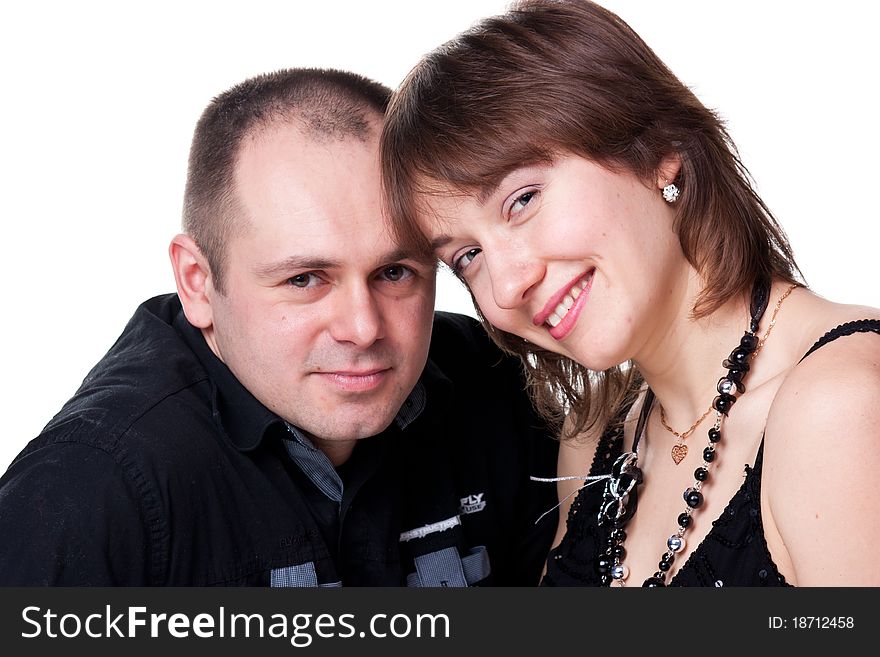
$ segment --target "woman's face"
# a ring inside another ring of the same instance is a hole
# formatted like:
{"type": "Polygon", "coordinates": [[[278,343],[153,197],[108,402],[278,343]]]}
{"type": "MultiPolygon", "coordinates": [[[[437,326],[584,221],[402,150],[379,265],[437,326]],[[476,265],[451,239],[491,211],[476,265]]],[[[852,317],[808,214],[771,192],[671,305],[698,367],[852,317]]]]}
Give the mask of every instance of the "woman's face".
{"type": "Polygon", "coordinates": [[[660,188],[677,175],[678,161],[661,164],[665,176],[649,184],[628,173],[615,173],[580,156],[562,155],[551,164],[530,166],[515,170],[485,199],[462,195],[437,194],[426,197],[422,226],[434,244],[437,256],[469,285],[486,319],[496,327],[519,336],[539,346],[564,355],[595,371],[622,363],[659,344],[669,323],[682,306],[691,271],[672,228],[673,208],[662,199],[660,188]]]}

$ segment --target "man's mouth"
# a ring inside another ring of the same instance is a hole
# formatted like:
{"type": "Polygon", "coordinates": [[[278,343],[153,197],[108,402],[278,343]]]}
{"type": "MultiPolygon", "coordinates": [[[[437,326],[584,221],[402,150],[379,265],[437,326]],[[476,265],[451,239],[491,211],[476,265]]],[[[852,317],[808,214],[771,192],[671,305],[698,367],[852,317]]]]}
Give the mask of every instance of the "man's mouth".
{"type": "Polygon", "coordinates": [[[376,389],[382,384],[386,377],[390,372],[392,368],[373,368],[368,370],[345,370],[322,372],[316,372],[320,377],[332,385],[345,392],[367,392],[376,389]]]}

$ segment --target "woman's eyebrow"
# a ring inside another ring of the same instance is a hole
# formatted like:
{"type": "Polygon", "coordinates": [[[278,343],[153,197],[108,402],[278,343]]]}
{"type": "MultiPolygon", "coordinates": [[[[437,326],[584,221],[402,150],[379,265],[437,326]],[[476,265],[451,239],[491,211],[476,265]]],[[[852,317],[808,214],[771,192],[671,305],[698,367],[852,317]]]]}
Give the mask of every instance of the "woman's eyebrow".
{"type": "Polygon", "coordinates": [[[441,235],[431,241],[431,250],[436,251],[450,243],[454,239],[450,236],[446,235],[441,235]]]}
{"type": "Polygon", "coordinates": [[[496,182],[492,183],[488,183],[478,188],[475,196],[480,205],[485,205],[502,187],[517,186],[532,178],[545,172],[552,166],[552,162],[545,163],[526,164],[512,170],[503,176],[496,182]]]}

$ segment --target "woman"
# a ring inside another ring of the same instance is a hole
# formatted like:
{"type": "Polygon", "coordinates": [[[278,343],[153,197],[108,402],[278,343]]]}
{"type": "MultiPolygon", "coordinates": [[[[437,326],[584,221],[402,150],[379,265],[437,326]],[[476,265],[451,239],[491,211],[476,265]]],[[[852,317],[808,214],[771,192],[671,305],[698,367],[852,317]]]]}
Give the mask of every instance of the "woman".
{"type": "Polygon", "coordinates": [[[691,93],[619,17],[590,2],[532,0],[480,24],[426,57],[404,81],[391,106],[383,137],[383,173],[391,210],[403,241],[431,250],[467,284],[495,341],[521,356],[533,380],[536,403],[548,415],[565,418],[559,462],[560,527],[543,583],[554,585],[880,585],[880,497],[872,493],[880,456],[875,444],[880,415],[880,313],[877,309],[833,304],[806,289],[785,235],[754,190],[720,120],[691,93]]]}

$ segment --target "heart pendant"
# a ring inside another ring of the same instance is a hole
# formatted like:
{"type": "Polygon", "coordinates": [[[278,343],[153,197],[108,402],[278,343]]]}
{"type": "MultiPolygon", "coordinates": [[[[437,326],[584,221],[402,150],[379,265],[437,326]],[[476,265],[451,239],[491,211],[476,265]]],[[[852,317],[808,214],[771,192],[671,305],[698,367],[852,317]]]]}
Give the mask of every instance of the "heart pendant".
{"type": "Polygon", "coordinates": [[[677,444],[672,447],[671,452],[671,456],[675,464],[678,465],[686,456],[688,452],[688,447],[684,444],[677,444]]]}

